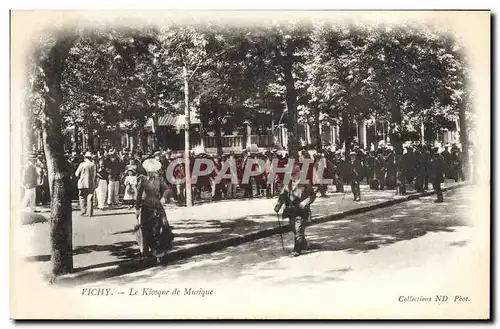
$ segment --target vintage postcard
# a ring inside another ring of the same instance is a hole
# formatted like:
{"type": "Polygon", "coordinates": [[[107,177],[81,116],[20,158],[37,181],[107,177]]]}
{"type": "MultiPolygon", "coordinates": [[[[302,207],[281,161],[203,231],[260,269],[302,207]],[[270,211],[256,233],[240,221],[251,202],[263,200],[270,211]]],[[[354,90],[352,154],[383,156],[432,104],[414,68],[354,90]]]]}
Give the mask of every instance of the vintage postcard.
{"type": "Polygon", "coordinates": [[[10,314],[12,319],[490,319],[490,68],[491,12],[485,11],[32,11],[11,11],[11,174],[10,314]]]}

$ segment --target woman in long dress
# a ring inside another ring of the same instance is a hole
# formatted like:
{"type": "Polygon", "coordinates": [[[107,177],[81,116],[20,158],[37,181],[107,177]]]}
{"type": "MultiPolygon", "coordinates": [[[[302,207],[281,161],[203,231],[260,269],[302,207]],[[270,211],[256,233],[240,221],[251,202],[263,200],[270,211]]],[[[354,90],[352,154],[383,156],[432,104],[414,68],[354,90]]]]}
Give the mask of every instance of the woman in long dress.
{"type": "Polygon", "coordinates": [[[136,231],[141,251],[145,256],[153,256],[159,261],[172,246],[173,238],[172,228],[169,225],[163,205],[168,192],[168,188],[164,179],[159,176],[159,171],[161,168],[161,163],[153,159],[148,159],[143,162],[143,166],[147,173],[147,176],[142,175],[138,177],[136,205],[136,216],[138,220],[138,225],[135,230],[136,231]]]}

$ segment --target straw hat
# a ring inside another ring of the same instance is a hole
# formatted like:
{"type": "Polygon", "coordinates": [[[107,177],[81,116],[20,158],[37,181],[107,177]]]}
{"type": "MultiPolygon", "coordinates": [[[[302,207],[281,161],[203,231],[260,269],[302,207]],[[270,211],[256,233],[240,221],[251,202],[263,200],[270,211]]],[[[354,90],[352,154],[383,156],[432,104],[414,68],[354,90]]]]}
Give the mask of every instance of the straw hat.
{"type": "Polygon", "coordinates": [[[196,146],[193,150],[194,154],[197,155],[201,155],[206,154],[205,148],[204,147],[200,145],[201,146],[196,146]]]}
{"type": "Polygon", "coordinates": [[[257,145],[258,144],[252,144],[248,146],[247,147],[246,151],[250,153],[259,153],[259,149],[257,145]]]}
{"type": "Polygon", "coordinates": [[[142,164],[143,168],[148,172],[156,172],[160,170],[162,165],[161,164],[160,162],[154,159],[146,159],[142,164]]]}

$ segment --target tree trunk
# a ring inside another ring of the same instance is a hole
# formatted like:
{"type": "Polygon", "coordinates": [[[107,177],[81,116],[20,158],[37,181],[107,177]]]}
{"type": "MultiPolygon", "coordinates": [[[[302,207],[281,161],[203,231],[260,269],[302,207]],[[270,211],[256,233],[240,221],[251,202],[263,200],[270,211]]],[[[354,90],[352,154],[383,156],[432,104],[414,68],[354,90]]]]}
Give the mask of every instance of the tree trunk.
{"type": "Polygon", "coordinates": [[[96,136],[93,129],[92,128],[88,128],[89,144],[89,149],[93,154],[95,151],[95,136],[96,136]]]}
{"type": "Polygon", "coordinates": [[[287,56],[284,58],[283,67],[285,81],[286,93],[286,102],[288,113],[287,127],[288,133],[288,141],[287,145],[288,153],[290,157],[296,156],[299,148],[298,136],[297,115],[297,94],[294,81],[293,74],[292,76],[293,54],[294,50],[291,42],[288,42],[287,47],[287,56]]]}
{"type": "Polygon", "coordinates": [[[217,121],[215,124],[214,128],[215,132],[215,139],[217,151],[218,156],[223,154],[223,148],[222,137],[221,126],[219,122],[217,121]]]}
{"type": "Polygon", "coordinates": [[[203,149],[205,149],[204,130],[203,122],[200,119],[199,130],[200,140],[200,144],[203,149]]]}
{"type": "Polygon", "coordinates": [[[314,113],[313,131],[313,135],[314,141],[313,143],[317,150],[321,150],[322,148],[322,141],[320,127],[320,114],[319,110],[315,110],[314,113]]]}
{"type": "Polygon", "coordinates": [[[185,166],[186,202],[187,208],[192,206],[191,184],[190,161],[189,155],[190,147],[189,133],[190,129],[190,118],[189,95],[189,90],[188,73],[187,68],[184,64],[183,68],[185,105],[185,150],[184,154],[185,166]]]}
{"type": "Polygon", "coordinates": [[[44,95],[45,105],[43,112],[43,129],[44,149],[46,157],[51,201],[50,235],[52,272],[54,276],[71,272],[73,268],[72,231],[72,211],[70,195],[68,188],[70,184],[69,177],[70,177],[69,166],[64,155],[64,138],[62,132],[62,120],[60,110],[60,106],[62,102],[61,81],[61,75],[64,69],[64,63],[71,47],[75,41],[77,37],[60,37],[52,48],[47,58],[42,64],[45,75],[45,81],[49,91],[44,95]]]}
{"type": "Polygon", "coordinates": [[[101,135],[99,134],[98,133],[96,138],[97,140],[96,144],[97,148],[98,152],[101,148],[101,135]]]}
{"type": "Polygon", "coordinates": [[[23,131],[22,141],[21,139],[23,153],[26,153],[33,152],[34,146],[34,140],[35,142],[34,134],[37,133],[38,129],[34,130],[33,119],[33,114],[30,114],[24,122],[23,128],[22,133],[23,131]]]}
{"type": "MultiPolygon", "coordinates": [[[[152,115],[153,127],[152,146],[153,150],[154,150],[158,148],[158,144],[157,140],[158,140],[157,136],[158,130],[157,132],[158,126],[158,115],[155,111],[152,115]]],[[[154,110],[157,111],[157,107],[154,110]]]]}
{"type": "Polygon", "coordinates": [[[137,149],[141,150],[143,154],[146,154],[147,152],[147,138],[145,130],[145,127],[142,121],[138,124],[137,131],[137,149]]]}
{"type": "Polygon", "coordinates": [[[398,115],[395,111],[395,113],[393,113],[393,121],[390,128],[390,140],[393,147],[396,155],[402,155],[403,153],[403,149],[401,137],[401,119],[399,115],[399,122],[398,119],[398,115]]]}
{"type": "Polygon", "coordinates": [[[339,137],[341,144],[345,142],[345,158],[347,159],[349,155],[351,146],[350,143],[350,119],[348,114],[345,110],[342,113],[342,122],[339,133],[339,137]]]}
{"type": "Polygon", "coordinates": [[[459,138],[462,150],[462,168],[465,178],[465,179],[469,179],[470,174],[469,165],[469,144],[467,132],[466,111],[466,105],[467,103],[465,99],[463,99],[460,104],[459,111],[459,119],[460,133],[459,138]]]}
{"type": "Polygon", "coordinates": [[[391,117],[391,126],[388,130],[390,137],[391,144],[393,145],[394,149],[396,155],[403,155],[403,150],[401,137],[402,127],[402,116],[401,109],[395,98],[394,92],[392,88],[390,88],[389,93],[389,98],[391,117]]]}
{"type": "Polygon", "coordinates": [[[420,130],[421,140],[421,145],[425,145],[425,128],[424,119],[422,119],[420,130]]]}
{"type": "Polygon", "coordinates": [[[74,129],[74,139],[75,143],[74,147],[74,151],[78,153],[80,152],[80,145],[79,130],[78,126],[75,122],[74,129]]]}
{"type": "Polygon", "coordinates": [[[404,194],[406,193],[406,183],[404,175],[403,160],[402,132],[402,117],[401,108],[395,98],[393,89],[391,88],[388,95],[390,107],[391,119],[391,123],[390,128],[388,127],[389,134],[391,143],[394,148],[396,168],[397,185],[396,189],[397,193],[404,194]]]}

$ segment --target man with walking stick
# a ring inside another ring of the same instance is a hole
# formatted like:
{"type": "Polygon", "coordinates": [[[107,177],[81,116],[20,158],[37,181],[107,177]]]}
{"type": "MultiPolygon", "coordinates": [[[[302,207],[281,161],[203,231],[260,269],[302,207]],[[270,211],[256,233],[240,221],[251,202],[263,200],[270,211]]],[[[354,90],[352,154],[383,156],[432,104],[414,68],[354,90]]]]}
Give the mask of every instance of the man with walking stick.
{"type": "MultiPolygon", "coordinates": [[[[291,177],[288,182],[284,181],[284,187],[279,197],[276,205],[273,210],[278,213],[284,204],[285,206],[282,217],[289,218],[292,231],[294,235],[294,247],[293,256],[299,256],[307,246],[307,242],[305,236],[305,230],[306,222],[311,216],[310,206],[314,201],[316,197],[316,192],[313,186],[312,177],[308,177],[304,181],[300,176],[301,169],[307,173],[308,168],[301,168],[301,164],[296,161],[302,162],[306,158],[302,154],[300,158],[296,157],[291,177]]],[[[303,164],[312,165],[310,162],[303,164]]]]}

